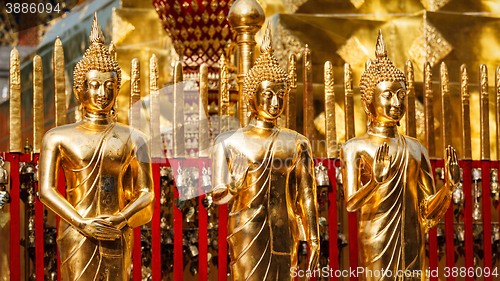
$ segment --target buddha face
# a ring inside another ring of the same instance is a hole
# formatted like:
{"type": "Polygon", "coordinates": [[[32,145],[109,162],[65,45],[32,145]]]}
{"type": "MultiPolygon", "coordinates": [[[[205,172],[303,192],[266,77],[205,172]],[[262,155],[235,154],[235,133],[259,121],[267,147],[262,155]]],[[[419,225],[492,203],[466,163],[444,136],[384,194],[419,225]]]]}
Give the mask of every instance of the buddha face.
{"type": "Polygon", "coordinates": [[[263,81],[259,86],[256,93],[255,97],[252,102],[254,107],[257,112],[257,116],[266,119],[275,119],[279,117],[282,113],[284,108],[284,100],[286,93],[286,82],[277,82],[263,81]]]}
{"type": "Polygon", "coordinates": [[[86,79],[81,99],[82,104],[88,112],[95,113],[106,113],[112,110],[117,94],[117,76],[115,72],[103,72],[95,70],[91,70],[86,75],[86,79]]]}
{"type": "Polygon", "coordinates": [[[390,82],[386,81],[378,84],[374,91],[374,95],[372,100],[373,112],[374,121],[379,123],[396,122],[400,121],[404,115],[405,109],[405,104],[406,90],[405,86],[403,82],[390,82]]]}

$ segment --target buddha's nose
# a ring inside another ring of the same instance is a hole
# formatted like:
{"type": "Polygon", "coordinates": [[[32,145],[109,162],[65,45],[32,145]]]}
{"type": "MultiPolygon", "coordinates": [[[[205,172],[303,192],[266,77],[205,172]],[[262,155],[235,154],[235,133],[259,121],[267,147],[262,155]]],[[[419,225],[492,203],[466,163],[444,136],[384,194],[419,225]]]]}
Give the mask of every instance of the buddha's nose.
{"type": "Polygon", "coordinates": [[[273,95],[272,97],[271,104],[272,107],[278,107],[278,99],[277,95],[273,95]]]}
{"type": "Polygon", "coordinates": [[[399,108],[401,106],[401,102],[398,97],[397,95],[393,95],[391,103],[393,107],[397,107],[399,108]]]}
{"type": "Polygon", "coordinates": [[[105,91],[104,86],[103,86],[99,87],[99,89],[98,95],[101,99],[102,98],[106,97],[106,95],[105,91]]]}

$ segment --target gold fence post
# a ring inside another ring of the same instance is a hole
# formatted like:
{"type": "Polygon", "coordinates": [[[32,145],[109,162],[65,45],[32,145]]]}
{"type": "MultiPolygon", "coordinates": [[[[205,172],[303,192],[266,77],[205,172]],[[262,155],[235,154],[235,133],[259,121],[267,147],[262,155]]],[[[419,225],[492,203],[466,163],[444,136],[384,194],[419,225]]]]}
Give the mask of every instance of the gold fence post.
{"type": "Polygon", "coordinates": [[[297,67],[296,63],[297,59],[295,54],[290,53],[288,57],[288,62],[287,67],[288,75],[290,82],[290,88],[287,100],[286,111],[286,127],[292,130],[296,130],[297,115],[296,111],[297,111],[296,101],[297,83],[297,67]]]}
{"type": "Polygon", "coordinates": [[[54,87],[55,103],[55,127],[67,124],[66,92],[65,83],[65,67],[63,46],[61,41],[59,37],[57,37],[54,47],[53,56],[54,87]]]}
{"type": "Polygon", "coordinates": [[[353,89],[352,69],[349,63],[344,63],[344,92],[345,94],[344,103],[345,119],[344,117],[345,125],[345,141],[347,141],[355,136],[354,110],[353,89]]]}
{"type": "Polygon", "coordinates": [[[489,104],[488,81],[487,68],[485,64],[481,64],[479,73],[480,93],[480,132],[481,154],[481,160],[490,160],[490,145],[489,136],[490,138],[489,129],[489,104]]]}
{"type": "Polygon", "coordinates": [[[14,48],[10,54],[10,61],[9,84],[10,88],[9,107],[10,128],[9,139],[9,151],[16,153],[22,153],[21,124],[21,80],[20,61],[18,49],[14,48]]]}
{"type": "Polygon", "coordinates": [[[43,77],[42,60],[40,56],[36,55],[33,59],[33,153],[40,153],[44,132],[44,116],[43,93],[43,77]]]}
{"type": "Polygon", "coordinates": [[[415,103],[416,97],[415,97],[414,74],[414,70],[412,62],[409,60],[407,60],[405,66],[405,73],[407,85],[407,100],[406,123],[406,133],[408,136],[416,138],[417,137],[416,128],[416,112],[415,103]]]}
{"type": "Polygon", "coordinates": [[[304,134],[310,141],[313,145],[313,149],[315,149],[314,143],[315,139],[314,114],[314,96],[313,89],[312,66],[312,62],[310,48],[309,50],[308,45],[306,45],[303,54],[303,94],[304,112],[303,117],[304,131],[303,129],[304,134]]]}
{"type": "Polygon", "coordinates": [[[198,142],[199,146],[199,157],[209,157],[209,153],[208,149],[210,144],[210,133],[209,128],[210,124],[208,110],[208,65],[205,63],[203,63],[200,68],[199,85],[199,95],[200,93],[199,102],[199,128],[198,130],[199,134],[199,138],[198,142]]]}
{"type": "Polygon", "coordinates": [[[142,105],[135,103],[140,102],[141,98],[141,91],[140,68],[140,62],[138,58],[134,58],[131,62],[130,94],[129,117],[129,125],[134,128],[140,130],[141,128],[141,113],[142,105]]]}
{"type": "Polygon", "coordinates": [[[173,133],[172,137],[173,145],[173,154],[174,158],[184,158],[186,154],[185,147],[184,107],[184,99],[183,76],[182,62],[176,61],[174,68],[174,86],[173,93],[174,91],[173,102],[173,120],[172,125],[173,133]]]}
{"type": "Polygon", "coordinates": [[[335,101],[334,82],[334,76],[332,63],[330,61],[326,61],[324,68],[325,105],[326,145],[327,158],[333,159],[338,157],[338,151],[336,129],[335,101]]]}
{"type": "Polygon", "coordinates": [[[226,60],[223,54],[220,60],[219,65],[220,63],[219,88],[219,133],[225,132],[229,130],[229,107],[230,103],[229,88],[228,69],[226,60]]]}
{"type": "Polygon", "coordinates": [[[436,158],[435,142],[434,121],[433,97],[432,78],[432,69],[430,64],[427,60],[424,64],[424,107],[425,125],[427,148],[427,150],[430,158],[436,158]]]}
{"type": "MultiPolygon", "coordinates": [[[[443,135],[442,137],[443,149],[443,153],[445,153],[447,146],[452,144],[451,126],[450,113],[451,115],[450,106],[451,101],[450,97],[449,78],[449,74],[445,63],[443,61],[440,66],[440,84],[442,112],[441,111],[442,117],[442,131],[443,135]]],[[[443,158],[447,156],[444,154],[443,158]]]]}
{"type": "Polygon", "coordinates": [[[150,127],[151,149],[151,158],[161,158],[163,153],[162,152],[162,148],[163,148],[160,129],[160,109],[159,86],[159,78],[158,63],[158,59],[154,53],[150,60],[150,127]]]}
{"type": "Polygon", "coordinates": [[[471,141],[471,134],[470,113],[470,109],[469,100],[470,96],[469,91],[469,81],[467,68],[465,64],[462,64],[460,69],[461,71],[460,94],[461,98],[461,106],[462,128],[462,133],[463,159],[472,160],[471,141]]]}

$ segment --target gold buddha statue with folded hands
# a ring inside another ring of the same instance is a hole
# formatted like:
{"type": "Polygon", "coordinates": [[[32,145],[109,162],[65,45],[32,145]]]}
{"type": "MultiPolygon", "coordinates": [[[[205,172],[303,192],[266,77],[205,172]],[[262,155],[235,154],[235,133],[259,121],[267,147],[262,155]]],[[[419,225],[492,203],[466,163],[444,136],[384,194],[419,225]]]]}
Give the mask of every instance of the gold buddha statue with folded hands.
{"type": "Polygon", "coordinates": [[[133,243],[133,228],[147,223],[152,219],[154,197],[151,164],[148,143],[145,135],[127,126],[116,122],[113,109],[119,89],[121,75],[120,68],[105,46],[102,32],[95,14],[90,39],[90,46],[74,69],[74,93],[83,111],[83,121],[51,129],[44,136],[40,160],[40,200],[60,217],[57,242],[59,247],[61,279],[66,281],[81,280],[130,280],[131,258],[133,243]],[[61,170],[64,174],[66,182],[66,194],[62,195],[57,189],[61,170]]]}

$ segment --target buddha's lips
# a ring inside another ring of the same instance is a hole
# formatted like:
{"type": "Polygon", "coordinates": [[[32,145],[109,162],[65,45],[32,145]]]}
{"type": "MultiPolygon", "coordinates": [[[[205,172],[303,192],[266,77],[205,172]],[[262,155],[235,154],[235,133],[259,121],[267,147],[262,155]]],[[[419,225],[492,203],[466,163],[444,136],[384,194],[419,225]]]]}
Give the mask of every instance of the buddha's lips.
{"type": "Polygon", "coordinates": [[[101,104],[101,105],[106,103],[108,100],[107,98],[97,98],[96,101],[96,103],[101,104]]]}
{"type": "Polygon", "coordinates": [[[273,115],[278,113],[279,111],[279,109],[277,108],[270,108],[269,111],[269,113],[273,114],[273,115]]]}

